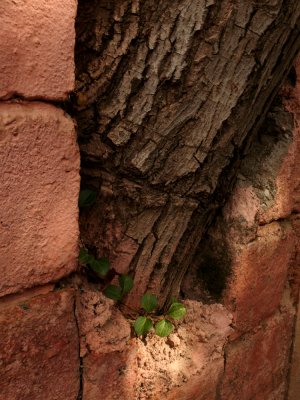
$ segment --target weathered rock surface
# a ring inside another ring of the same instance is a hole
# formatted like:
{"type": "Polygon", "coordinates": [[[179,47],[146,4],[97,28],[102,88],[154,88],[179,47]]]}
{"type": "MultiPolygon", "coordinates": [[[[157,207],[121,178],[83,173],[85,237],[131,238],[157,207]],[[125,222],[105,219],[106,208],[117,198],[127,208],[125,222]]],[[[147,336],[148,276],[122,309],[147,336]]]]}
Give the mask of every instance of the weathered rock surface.
{"type": "MultiPolygon", "coordinates": [[[[300,368],[300,316],[299,312],[300,308],[300,298],[297,305],[298,313],[295,326],[293,346],[292,351],[291,358],[291,362],[289,376],[289,383],[288,400],[298,400],[300,391],[300,378],[299,374],[300,368]]],[[[298,264],[298,270],[300,265],[298,264]]],[[[297,286],[299,287],[299,283],[297,286]]]]}
{"type": "MultiPolygon", "coordinates": [[[[182,287],[185,294],[195,299],[204,299],[213,303],[217,298],[233,313],[233,332],[225,352],[226,366],[223,385],[220,399],[265,400],[281,400],[286,396],[290,354],[294,323],[294,307],[298,302],[300,277],[299,268],[300,255],[299,238],[300,229],[299,216],[299,206],[300,192],[299,175],[300,133],[299,129],[300,113],[300,90],[299,83],[300,65],[298,59],[292,72],[297,80],[286,83],[270,112],[251,149],[241,164],[236,184],[221,214],[210,229],[194,260],[194,265],[188,273],[182,287]]],[[[299,383],[293,372],[291,376],[291,396],[299,396],[299,383]]],[[[296,341],[294,348],[294,371],[298,364],[299,347],[296,341]]]]}
{"type": "Polygon", "coordinates": [[[79,346],[78,335],[74,312],[74,292],[70,289],[33,297],[28,293],[23,298],[15,299],[11,302],[0,303],[0,338],[1,343],[0,352],[0,400],[76,400],[79,389],[79,346]]]}
{"type": "Polygon", "coordinates": [[[221,393],[221,400],[235,400],[239,399],[244,400],[284,400],[287,382],[289,354],[292,336],[292,332],[294,316],[294,311],[290,304],[282,305],[280,311],[257,327],[255,331],[245,335],[238,340],[228,345],[226,349],[226,361],[225,376],[221,393]]]}
{"type": "Polygon", "coordinates": [[[294,127],[293,115],[288,112],[283,105],[278,102],[270,112],[249,153],[242,163],[236,184],[222,212],[208,233],[207,238],[200,247],[198,255],[194,260],[194,268],[189,273],[183,286],[188,297],[188,288],[193,279],[203,280],[196,289],[191,286],[192,298],[200,298],[206,284],[214,297],[218,288],[218,296],[233,313],[235,329],[239,332],[245,332],[252,329],[273,313],[280,303],[284,287],[291,272],[289,268],[294,262],[297,242],[296,217],[291,217],[297,210],[296,198],[300,195],[296,156],[299,152],[299,132],[294,127]]]}
{"type": "Polygon", "coordinates": [[[83,400],[95,400],[101,398],[108,400],[138,400],[147,399],[155,400],[159,398],[167,400],[211,400],[215,395],[224,367],[223,348],[230,331],[231,317],[224,307],[217,304],[209,306],[190,301],[186,303],[188,311],[184,321],[177,323],[174,331],[168,338],[162,338],[150,333],[145,340],[130,337],[130,324],[124,318],[100,292],[90,289],[82,292],[77,301],[77,310],[81,340],[81,345],[83,360],[83,400]]]}
{"type": "Polygon", "coordinates": [[[19,96],[29,98],[41,98],[49,100],[64,100],[73,88],[74,84],[74,72],[75,18],[77,6],[76,0],[17,0],[1,0],[0,5],[1,26],[0,33],[0,98],[8,99],[14,96],[19,96]]]}
{"type": "Polygon", "coordinates": [[[273,223],[259,227],[256,233],[256,239],[247,244],[243,245],[236,245],[230,249],[232,256],[232,274],[223,298],[224,303],[228,309],[232,310],[234,317],[234,324],[237,330],[244,332],[249,330],[260,324],[260,322],[274,313],[281,300],[283,291],[288,277],[288,268],[294,255],[295,243],[295,239],[293,231],[290,224],[280,224],[274,221],[273,223]]]}
{"type": "Polygon", "coordinates": [[[74,270],[77,265],[78,243],[78,208],[77,203],[79,187],[79,155],[73,121],[60,110],[50,105],[35,103],[9,104],[3,102],[0,106],[0,156],[1,160],[0,171],[1,178],[0,185],[0,272],[1,276],[0,289],[0,297],[26,288],[56,280],[74,270]]]}

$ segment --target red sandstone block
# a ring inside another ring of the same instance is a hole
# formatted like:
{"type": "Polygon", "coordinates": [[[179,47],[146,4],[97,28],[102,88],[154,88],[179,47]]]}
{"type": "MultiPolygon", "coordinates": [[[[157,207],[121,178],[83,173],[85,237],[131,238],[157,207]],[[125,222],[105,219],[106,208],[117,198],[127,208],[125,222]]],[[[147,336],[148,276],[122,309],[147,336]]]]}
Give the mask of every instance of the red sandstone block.
{"type": "Polygon", "coordinates": [[[133,346],[132,349],[127,351],[106,353],[102,354],[90,354],[84,358],[83,369],[83,400],[96,400],[100,399],[111,400],[115,399],[130,400],[136,398],[134,389],[135,377],[134,370],[129,369],[133,366],[130,362],[130,356],[132,357],[135,352],[135,348],[133,346]]]}
{"type": "Polygon", "coordinates": [[[0,400],[76,400],[79,389],[79,351],[78,335],[74,313],[74,296],[71,289],[31,298],[29,296],[12,302],[0,303],[0,338],[1,343],[0,352],[0,400]]]}
{"type": "MultiPolygon", "coordinates": [[[[174,378],[164,374],[164,366],[160,369],[158,366],[155,375],[151,369],[151,361],[140,358],[136,342],[131,342],[131,347],[121,353],[117,352],[99,355],[90,355],[85,358],[84,363],[83,400],[96,400],[100,399],[111,400],[117,399],[126,400],[139,399],[160,400],[210,400],[215,399],[217,390],[224,367],[224,360],[220,358],[212,360],[193,376],[186,378],[186,382],[179,380],[177,386],[174,378]],[[145,363],[144,369],[147,369],[147,360],[148,362],[149,372],[144,372],[139,374],[138,370],[140,363],[145,363]]],[[[177,367],[179,372],[184,375],[183,365],[179,363],[177,367]]],[[[166,363],[163,358],[161,364],[166,363]]]]}
{"type": "Polygon", "coordinates": [[[77,5],[76,0],[17,0],[0,0],[0,7],[1,24],[0,31],[0,98],[9,98],[15,95],[31,98],[41,98],[55,100],[63,100],[74,87],[74,61],[73,56],[74,52],[75,34],[74,23],[77,5]]]}
{"type": "MultiPolygon", "coordinates": [[[[289,216],[295,211],[300,212],[300,165],[299,161],[300,149],[300,127],[295,127],[293,131],[293,139],[284,158],[283,159],[275,181],[276,193],[272,206],[266,209],[261,209],[259,213],[259,220],[263,223],[281,218],[285,218],[289,216]]],[[[295,115],[294,115],[299,126],[300,118],[298,113],[298,122],[295,115]]],[[[298,107],[300,107],[300,97],[298,100],[298,107]]]]}
{"type": "Polygon", "coordinates": [[[296,241],[296,249],[295,256],[294,260],[292,260],[291,266],[289,269],[289,281],[291,288],[291,292],[294,303],[297,304],[299,300],[300,278],[300,214],[296,214],[291,218],[291,222],[295,233],[296,241]]]}
{"type": "MultiPolygon", "coordinates": [[[[231,196],[224,208],[223,213],[225,219],[231,223],[237,224],[238,223],[246,228],[252,228],[257,222],[264,224],[280,219],[289,217],[295,211],[300,212],[300,165],[298,161],[300,152],[300,128],[293,129],[293,136],[289,145],[283,144],[286,146],[284,155],[280,157],[277,154],[283,146],[280,142],[274,146],[269,158],[265,162],[262,168],[252,160],[253,163],[251,172],[252,176],[252,181],[248,179],[242,179],[238,180],[231,196]],[[278,170],[274,170],[275,159],[279,165],[278,170]],[[273,191],[269,190],[268,186],[272,181],[273,191]],[[257,178],[258,183],[254,182],[257,178]]],[[[248,160],[251,161],[251,155],[248,160]]]]}
{"type": "MultiPolygon", "coordinates": [[[[272,140],[270,134],[261,132],[259,141],[255,141],[252,149],[242,163],[240,175],[231,197],[224,208],[225,219],[238,221],[242,222],[245,227],[249,227],[257,222],[265,224],[277,219],[289,217],[294,212],[300,212],[300,165],[299,161],[300,147],[300,80],[298,79],[294,88],[288,85],[282,88],[282,98],[284,109],[276,108],[270,111],[274,119],[273,123],[274,135],[272,140]],[[276,125],[280,130],[280,134],[276,133],[276,125]]],[[[295,64],[298,77],[300,73],[300,57],[295,64]]]]}
{"type": "Polygon", "coordinates": [[[244,332],[253,328],[258,325],[261,321],[272,314],[279,305],[287,278],[288,269],[291,259],[294,254],[295,242],[295,238],[290,224],[280,224],[274,221],[273,223],[259,227],[257,231],[255,240],[245,244],[231,243],[232,271],[232,275],[228,284],[224,297],[224,304],[232,311],[234,318],[234,324],[238,332],[244,332]]]}
{"type": "Polygon", "coordinates": [[[223,349],[227,338],[231,331],[230,325],[231,317],[224,307],[218,304],[208,305],[190,301],[186,302],[187,312],[185,319],[177,324],[172,334],[166,338],[161,338],[151,333],[143,340],[136,338],[130,338],[130,328],[129,321],[124,318],[100,292],[88,290],[81,293],[77,302],[77,310],[81,340],[81,345],[83,360],[83,400],[96,400],[101,399],[110,400],[119,399],[123,400],[144,399],[155,400],[159,399],[168,400],[210,400],[214,399],[224,366],[223,349]]]}
{"type": "Polygon", "coordinates": [[[300,81],[299,77],[300,75],[300,57],[298,56],[294,64],[297,76],[296,87],[284,87],[282,91],[288,91],[288,95],[283,97],[283,104],[288,111],[293,114],[294,123],[293,136],[293,144],[285,161],[285,165],[283,165],[279,179],[282,177],[281,181],[282,183],[281,192],[287,190],[292,211],[300,212],[300,165],[299,161],[300,147],[300,81]],[[284,186],[283,180],[286,179],[286,183],[284,186]],[[283,168],[288,168],[286,173],[283,168]]]}
{"type": "Polygon", "coordinates": [[[278,313],[263,323],[256,332],[244,335],[236,341],[227,345],[226,354],[226,365],[223,383],[221,391],[221,400],[283,400],[285,393],[288,369],[288,360],[292,336],[293,318],[293,311],[286,311],[281,314],[278,313]]]}
{"type": "MultiPolygon", "coordinates": [[[[300,388],[300,381],[299,377],[300,365],[300,299],[298,296],[298,302],[296,305],[297,311],[297,315],[295,323],[292,350],[290,361],[289,382],[289,387],[287,399],[290,400],[299,400],[300,388]]],[[[298,267],[299,269],[299,264],[298,267]]]]}
{"type": "Polygon", "coordinates": [[[78,208],[77,203],[79,187],[79,155],[73,121],[60,110],[52,106],[38,103],[27,104],[8,104],[2,103],[0,107],[0,223],[0,297],[26,288],[56,280],[76,269],[78,246],[78,208]]]}

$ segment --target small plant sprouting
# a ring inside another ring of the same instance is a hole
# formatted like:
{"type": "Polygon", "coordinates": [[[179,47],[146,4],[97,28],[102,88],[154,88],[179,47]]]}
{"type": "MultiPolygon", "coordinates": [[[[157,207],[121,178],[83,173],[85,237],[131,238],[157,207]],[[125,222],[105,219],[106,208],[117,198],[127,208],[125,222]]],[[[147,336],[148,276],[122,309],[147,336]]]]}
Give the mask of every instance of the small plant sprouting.
{"type": "MultiPolygon", "coordinates": [[[[156,296],[147,292],[141,299],[141,306],[143,315],[139,315],[139,312],[133,310],[138,316],[133,325],[135,333],[139,336],[145,336],[154,326],[155,334],[161,337],[166,337],[173,331],[174,327],[170,319],[177,320],[183,318],[186,313],[186,307],[174,298],[165,316],[159,316],[153,312],[158,309],[158,302],[156,296]]],[[[110,267],[110,263],[108,259],[103,257],[97,258],[90,254],[86,249],[82,247],[79,254],[79,260],[88,270],[90,275],[97,279],[102,285],[102,291],[105,296],[116,301],[120,301],[133,289],[133,280],[128,274],[119,274],[115,269],[110,267]],[[112,280],[117,276],[119,285],[111,284],[112,280]]],[[[95,191],[88,189],[84,189],[80,191],[78,203],[80,209],[92,206],[95,203],[97,195],[95,191]]]]}
{"type": "Polygon", "coordinates": [[[183,318],[186,313],[186,309],[183,304],[175,300],[171,305],[165,316],[159,317],[153,313],[158,304],[156,296],[152,294],[147,293],[142,296],[141,301],[141,306],[146,313],[146,315],[140,316],[135,320],[134,325],[134,330],[138,336],[145,335],[154,327],[155,332],[158,336],[162,337],[166,337],[172,332],[174,328],[173,324],[169,319],[178,320],[183,318]]]}
{"type": "MultiPolygon", "coordinates": [[[[158,316],[157,311],[158,305],[158,301],[155,295],[146,292],[141,299],[141,314],[137,311],[133,310],[138,316],[133,325],[135,333],[139,336],[145,336],[153,327],[157,336],[166,337],[173,331],[174,327],[172,320],[178,320],[184,317],[186,310],[185,305],[174,299],[166,314],[162,316],[158,316]]],[[[81,263],[90,270],[90,273],[95,274],[102,286],[102,291],[105,296],[116,301],[120,301],[133,289],[133,280],[129,275],[123,274],[119,274],[115,269],[110,267],[109,259],[103,258],[96,258],[88,252],[84,247],[80,249],[79,259],[81,263]],[[110,284],[116,275],[117,276],[119,285],[110,284]]]]}
{"type": "MultiPolygon", "coordinates": [[[[110,267],[110,263],[108,259],[103,257],[97,258],[90,254],[86,249],[82,247],[79,254],[79,259],[82,264],[89,269],[90,273],[102,283],[103,287],[102,289],[105,296],[113,300],[120,301],[133,287],[133,280],[129,275],[123,274],[119,274],[115,269],[110,267]],[[111,284],[111,282],[115,276],[118,276],[119,286],[111,284]]],[[[95,202],[98,194],[94,190],[88,189],[81,189],[79,195],[78,204],[79,208],[84,208],[92,206],[95,202]]]]}
{"type": "Polygon", "coordinates": [[[85,248],[80,248],[79,258],[80,262],[88,268],[99,280],[103,285],[102,289],[105,296],[113,300],[118,301],[122,299],[124,295],[130,292],[133,287],[133,282],[132,278],[128,275],[124,274],[120,274],[112,268],[110,266],[109,260],[106,258],[96,258],[88,252],[85,248]],[[110,283],[116,275],[118,278],[119,286],[110,283]]]}

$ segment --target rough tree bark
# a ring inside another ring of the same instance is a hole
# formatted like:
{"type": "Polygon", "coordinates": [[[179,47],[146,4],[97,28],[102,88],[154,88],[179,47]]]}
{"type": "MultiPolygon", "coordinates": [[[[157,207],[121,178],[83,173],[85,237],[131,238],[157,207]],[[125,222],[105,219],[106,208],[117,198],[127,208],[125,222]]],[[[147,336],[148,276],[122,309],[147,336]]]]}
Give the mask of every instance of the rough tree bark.
{"type": "MultiPolygon", "coordinates": [[[[79,0],[77,23],[77,84],[74,101],[77,118],[82,157],[83,185],[99,188],[97,204],[83,214],[81,220],[83,241],[100,255],[108,255],[116,269],[135,273],[135,295],[147,290],[158,293],[162,304],[179,289],[180,283],[195,253],[203,234],[218,208],[223,204],[227,193],[231,190],[240,160],[244,157],[280,85],[300,47],[300,8],[297,0],[79,0]]],[[[138,296],[131,296],[134,304],[138,296]]]]}

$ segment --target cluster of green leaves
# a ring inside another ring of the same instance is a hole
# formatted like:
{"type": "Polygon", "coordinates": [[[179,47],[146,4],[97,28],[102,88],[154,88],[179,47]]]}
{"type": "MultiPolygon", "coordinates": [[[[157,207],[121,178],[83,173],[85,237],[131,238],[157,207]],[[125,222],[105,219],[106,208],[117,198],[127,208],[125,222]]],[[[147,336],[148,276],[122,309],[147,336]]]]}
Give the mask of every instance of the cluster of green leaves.
{"type": "Polygon", "coordinates": [[[103,292],[105,296],[113,300],[118,301],[122,299],[124,295],[129,293],[133,287],[133,282],[132,278],[128,275],[124,274],[119,274],[115,270],[113,274],[108,274],[111,270],[109,260],[106,258],[95,258],[93,255],[89,254],[87,250],[83,248],[80,249],[79,259],[81,263],[88,267],[98,275],[103,281],[104,285],[103,292]],[[115,275],[118,275],[119,286],[108,283],[115,275]]]}
{"type": "Polygon", "coordinates": [[[118,301],[122,299],[124,295],[128,294],[130,292],[133,287],[133,281],[131,277],[129,275],[121,274],[118,278],[119,286],[110,284],[103,291],[104,295],[109,298],[118,301]]]}
{"type": "Polygon", "coordinates": [[[166,314],[160,318],[150,314],[157,310],[158,302],[156,296],[149,293],[147,293],[142,296],[141,301],[141,306],[146,313],[146,315],[140,316],[135,320],[134,325],[134,330],[138,336],[142,335],[146,335],[150,330],[154,328],[156,335],[161,337],[165,337],[169,335],[173,330],[174,326],[170,319],[177,320],[183,318],[186,313],[186,307],[181,303],[174,301],[169,308],[166,314]]]}

